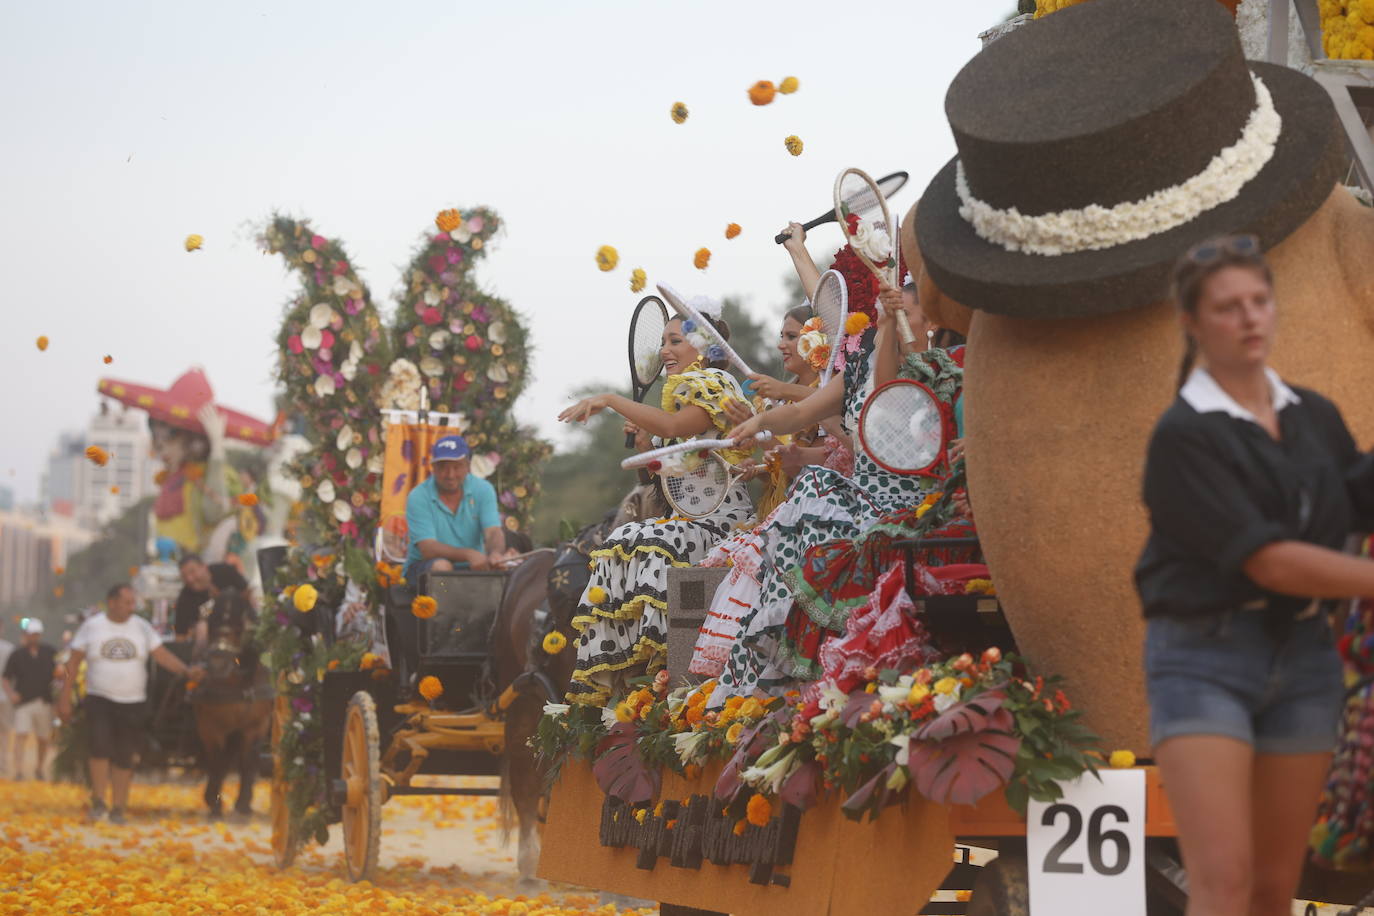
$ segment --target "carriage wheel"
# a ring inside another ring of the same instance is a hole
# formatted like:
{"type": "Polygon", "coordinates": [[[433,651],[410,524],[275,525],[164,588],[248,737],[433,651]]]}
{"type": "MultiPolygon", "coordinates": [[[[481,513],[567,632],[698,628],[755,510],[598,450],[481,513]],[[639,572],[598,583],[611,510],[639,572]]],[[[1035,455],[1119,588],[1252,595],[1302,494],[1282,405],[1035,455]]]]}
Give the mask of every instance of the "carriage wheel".
{"type": "Polygon", "coordinates": [[[382,784],[379,759],[379,731],[374,700],[368,693],[359,690],[349,701],[344,729],[341,774],[347,792],[341,810],[344,841],[345,862],[350,879],[356,882],[370,878],[378,865],[381,828],[382,784]]]}
{"type": "Polygon", "coordinates": [[[1024,856],[1009,852],[999,856],[979,871],[979,876],[974,880],[968,916],[1029,916],[1028,889],[1028,865],[1024,856]]]}
{"type": "Polygon", "coordinates": [[[289,697],[279,694],[275,699],[271,731],[272,771],[270,802],[271,831],[271,843],[275,864],[280,869],[288,868],[294,861],[300,842],[291,825],[287,798],[288,789],[284,774],[284,765],[280,755],[281,736],[290,715],[289,697]]]}

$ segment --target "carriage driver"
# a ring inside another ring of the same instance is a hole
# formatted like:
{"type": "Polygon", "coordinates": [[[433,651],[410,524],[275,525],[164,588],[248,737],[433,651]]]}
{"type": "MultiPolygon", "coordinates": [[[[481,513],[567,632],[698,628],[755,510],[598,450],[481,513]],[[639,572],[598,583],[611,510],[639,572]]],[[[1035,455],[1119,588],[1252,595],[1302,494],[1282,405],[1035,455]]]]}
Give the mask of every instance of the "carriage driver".
{"type": "Polygon", "coordinates": [[[431,476],[409,493],[406,505],[409,546],[404,573],[407,580],[418,585],[427,573],[458,569],[489,570],[501,566],[514,552],[507,549],[495,488],[488,482],[470,474],[470,447],[461,435],[448,435],[437,440],[431,450],[431,476]]]}

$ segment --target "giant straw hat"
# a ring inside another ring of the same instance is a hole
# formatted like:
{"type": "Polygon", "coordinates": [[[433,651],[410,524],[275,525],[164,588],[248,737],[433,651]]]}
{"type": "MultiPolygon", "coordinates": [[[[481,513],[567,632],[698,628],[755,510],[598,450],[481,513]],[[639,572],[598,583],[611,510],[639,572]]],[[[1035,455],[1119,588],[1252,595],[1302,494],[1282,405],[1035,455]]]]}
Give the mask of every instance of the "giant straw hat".
{"type": "Polygon", "coordinates": [[[931,181],[918,206],[916,235],[928,272],[946,294],[971,307],[1015,317],[1068,318],[1128,309],[1165,298],[1170,269],[1182,253],[1202,239],[1234,232],[1254,233],[1268,250],[1304,222],[1330,194],[1341,168],[1343,141],[1331,100],[1317,82],[1290,68],[1245,60],[1234,21],[1216,0],[1094,0],[1056,12],[989,45],[958,73],[946,95],[946,113],[960,154],[931,181]]]}

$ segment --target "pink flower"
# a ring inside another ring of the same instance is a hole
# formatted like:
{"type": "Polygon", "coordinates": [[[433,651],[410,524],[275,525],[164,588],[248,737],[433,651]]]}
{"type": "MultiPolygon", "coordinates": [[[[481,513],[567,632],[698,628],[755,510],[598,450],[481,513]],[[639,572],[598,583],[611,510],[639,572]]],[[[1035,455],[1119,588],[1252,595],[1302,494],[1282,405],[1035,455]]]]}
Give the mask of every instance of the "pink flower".
{"type": "Polygon", "coordinates": [[[464,324],[462,320],[456,318],[450,321],[449,328],[450,331],[455,334],[461,333],[464,324]]]}
{"type": "Polygon", "coordinates": [[[463,258],[461,250],[452,247],[447,253],[446,257],[449,264],[460,264],[463,258]]]}
{"type": "Polygon", "coordinates": [[[421,313],[422,321],[428,325],[434,325],[439,323],[442,317],[438,307],[428,307],[421,313]]]}
{"type": "Polygon", "coordinates": [[[326,329],[321,332],[321,348],[327,348],[332,347],[332,345],[335,341],[335,337],[331,330],[326,329]]]}
{"type": "MultiPolygon", "coordinates": [[[[416,340],[413,332],[408,332],[403,336],[407,347],[414,347],[416,340]]],[[[371,366],[369,366],[370,370],[371,366]]]]}
{"type": "Polygon", "coordinates": [[[312,247],[318,250],[324,247],[327,243],[327,239],[319,235],[313,235],[311,241],[312,247]]]}
{"type": "Polygon", "coordinates": [[[470,232],[475,233],[480,233],[484,227],[484,219],[480,216],[472,216],[467,222],[467,227],[470,232]]]}
{"type": "Polygon", "coordinates": [[[466,348],[470,351],[476,351],[481,347],[482,343],[481,338],[474,334],[467,337],[464,343],[466,348]]]}
{"type": "Polygon", "coordinates": [[[328,347],[322,346],[319,350],[319,358],[332,366],[332,350],[328,347]]]}
{"type": "Polygon", "coordinates": [[[334,263],[332,270],[333,274],[338,275],[344,275],[348,270],[349,266],[346,260],[340,259],[334,263]]]}
{"type": "Polygon", "coordinates": [[[287,345],[290,353],[298,355],[303,352],[303,346],[299,335],[293,334],[288,338],[287,345]]]}

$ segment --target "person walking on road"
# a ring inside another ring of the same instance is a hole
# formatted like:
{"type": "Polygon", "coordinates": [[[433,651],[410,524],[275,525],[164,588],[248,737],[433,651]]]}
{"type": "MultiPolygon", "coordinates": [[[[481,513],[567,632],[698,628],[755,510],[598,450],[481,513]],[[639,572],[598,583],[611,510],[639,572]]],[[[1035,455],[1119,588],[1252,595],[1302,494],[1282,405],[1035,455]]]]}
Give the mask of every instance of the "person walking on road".
{"type": "Polygon", "coordinates": [[[89,734],[89,769],[93,793],[88,817],[95,821],[107,815],[111,823],[124,824],[134,762],[145,732],[144,707],[147,695],[148,658],[180,677],[198,678],[204,672],[198,667],[188,667],[162,644],[162,639],[148,621],[134,615],[136,597],[130,584],[118,583],[107,591],[105,613],[96,614],[81,625],[72,641],[67,676],[58,701],[58,713],[64,722],[71,717],[77,676],[82,660],[87,661],[85,709],[89,734]]]}
{"type": "Polygon", "coordinates": [[[43,779],[47,755],[53,732],[52,682],[54,678],[56,650],[42,641],[43,625],[41,620],[30,618],[25,624],[22,644],[10,654],[3,670],[4,691],[14,710],[13,774],[16,779],[23,779],[22,765],[26,751],[26,736],[33,735],[36,746],[35,779],[43,779]]]}
{"type": "MultiPolygon", "coordinates": [[[[12,744],[14,720],[14,708],[7,691],[0,689],[0,775],[8,779],[12,773],[12,744]]],[[[4,671],[9,659],[15,648],[14,644],[0,636],[0,674],[4,671]]],[[[3,632],[3,620],[0,620],[0,632],[3,632]]]]}

